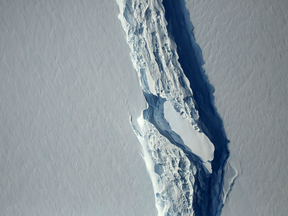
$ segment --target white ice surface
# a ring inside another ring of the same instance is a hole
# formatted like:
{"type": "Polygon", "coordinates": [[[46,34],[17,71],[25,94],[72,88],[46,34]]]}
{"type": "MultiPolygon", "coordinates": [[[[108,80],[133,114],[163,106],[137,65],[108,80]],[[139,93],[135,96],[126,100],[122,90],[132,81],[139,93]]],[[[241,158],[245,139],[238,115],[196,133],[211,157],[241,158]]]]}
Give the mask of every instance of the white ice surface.
{"type": "Polygon", "coordinates": [[[145,106],[139,82],[130,60],[129,49],[126,44],[124,33],[117,17],[119,10],[115,1],[82,1],[78,0],[68,1],[55,1],[5,0],[0,2],[0,180],[0,215],[15,216],[87,215],[108,216],[145,216],[158,214],[154,202],[153,188],[140,153],[141,147],[129,124],[129,114],[138,116],[145,106]]]}
{"type": "Polygon", "coordinates": [[[194,215],[193,202],[194,189],[193,188],[195,181],[196,168],[190,161],[182,149],[174,145],[172,145],[168,139],[160,134],[158,130],[148,121],[144,119],[142,115],[137,120],[137,121],[141,129],[141,134],[137,131],[135,131],[140,142],[143,148],[143,159],[145,160],[146,166],[152,182],[155,195],[155,201],[158,212],[158,216],[175,215],[180,215],[187,216],[194,215]]]}
{"type": "Polygon", "coordinates": [[[118,2],[120,9],[119,19],[126,34],[128,44],[131,50],[131,59],[136,72],[137,72],[148,106],[137,120],[139,131],[131,120],[131,125],[143,147],[143,157],[153,185],[158,213],[159,216],[170,215],[178,215],[187,216],[194,215],[196,211],[193,199],[198,196],[199,191],[204,190],[204,186],[195,185],[196,193],[194,193],[195,176],[197,171],[199,174],[199,184],[206,185],[205,176],[200,176],[208,173],[202,174],[202,165],[198,165],[195,158],[195,162],[191,162],[184,151],[191,151],[202,159],[199,164],[203,162],[208,171],[212,172],[211,167],[208,161],[213,159],[214,147],[204,133],[200,133],[196,123],[198,119],[198,113],[193,102],[193,95],[192,91],[189,87],[189,81],[184,74],[178,60],[177,50],[174,42],[169,38],[162,1],[131,0],[125,4],[118,2]],[[175,144],[180,140],[181,145],[185,144],[186,150],[182,149],[175,144]]]}
{"type": "Polygon", "coordinates": [[[200,157],[203,162],[205,162],[212,161],[214,156],[214,146],[204,133],[202,133],[194,129],[190,122],[186,119],[185,119],[177,112],[175,110],[172,104],[168,101],[164,103],[164,116],[165,118],[168,122],[172,130],[178,134],[181,138],[186,146],[195,154],[200,157]]]}
{"type": "Polygon", "coordinates": [[[205,63],[204,67],[210,82],[215,87],[215,105],[224,123],[225,131],[230,142],[229,147],[231,154],[229,162],[239,170],[239,175],[230,194],[227,199],[222,212],[222,216],[240,216],[244,215],[255,216],[286,216],[288,211],[288,159],[287,155],[288,149],[288,115],[287,111],[288,101],[288,2],[284,0],[277,1],[269,0],[228,0],[203,1],[195,0],[187,0],[187,6],[190,12],[191,20],[195,28],[194,30],[196,41],[202,50],[205,63]]]}

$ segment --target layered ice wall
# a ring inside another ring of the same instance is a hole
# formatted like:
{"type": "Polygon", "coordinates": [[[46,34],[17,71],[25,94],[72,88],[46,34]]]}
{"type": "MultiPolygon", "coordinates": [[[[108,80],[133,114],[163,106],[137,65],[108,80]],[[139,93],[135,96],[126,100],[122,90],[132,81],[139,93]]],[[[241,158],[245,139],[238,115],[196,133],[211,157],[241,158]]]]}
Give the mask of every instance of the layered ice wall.
{"type": "Polygon", "coordinates": [[[164,7],[161,0],[117,0],[120,10],[119,18],[126,33],[127,41],[131,50],[131,59],[138,74],[141,86],[148,106],[137,120],[138,126],[134,125],[131,118],[131,125],[143,148],[143,155],[154,189],[158,215],[216,215],[223,203],[214,200],[220,200],[221,194],[222,180],[211,183],[214,172],[211,162],[214,158],[215,147],[203,130],[203,126],[199,125],[200,114],[195,107],[195,103],[189,80],[186,77],[181,66],[178,61],[177,46],[169,36],[166,26],[164,7]]]}

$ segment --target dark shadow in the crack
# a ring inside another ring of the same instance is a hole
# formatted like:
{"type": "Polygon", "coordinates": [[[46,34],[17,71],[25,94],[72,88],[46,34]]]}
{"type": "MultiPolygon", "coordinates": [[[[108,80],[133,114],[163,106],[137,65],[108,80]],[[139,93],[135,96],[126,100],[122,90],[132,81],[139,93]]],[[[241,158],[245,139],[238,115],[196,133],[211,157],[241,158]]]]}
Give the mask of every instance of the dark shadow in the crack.
{"type": "MultiPolygon", "coordinates": [[[[194,193],[193,202],[193,209],[196,215],[207,215],[207,212],[209,200],[209,183],[211,176],[203,164],[201,158],[191,152],[185,145],[183,141],[180,136],[173,131],[168,123],[165,118],[160,119],[162,123],[166,124],[166,128],[164,130],[159,124],[154,115],[155,111],[158,115],[164,115],[160,110],[164,111],[164,104],[166,99],[144,92],[145,99],[149,105],[147,109],[143,111],[143,118],[155,126],[161,135],[168,139],[170,143],[178,147],[182,150],[193,165],[189,168],[192,169],[193,166],[197,170],[195,176],[194,188],[193,195],[194,193]],[[177,141],[173,138],[177,137],[177,141]]],[[[155,166],[155,172],[160,175],[161,169],[159,166],[155,166]]],[[[181,181],[183,184],[187,180],[183,178],[181,181]]],[[[179,164],[180,169],[179,172],[181,172],[181,165],[179,164]]],[[[186,199],[189,200],[189,198],[186,199]]]]}
{"type": "MultiPolygon", "coordinates": [[[[204,215],[214,216],[219,215],[223,206],[221,196],[223,182],[224,168],[226,161],[229,156],[228,145],[229,142],[226,136],[221,119],[214,105],[214,88],[209,83],[202,66],[204,63],[201,50],[195,41],[193,33],[193,27],[190,21],[189,11],[186,8],[184,0],[163,0],[163,4],[165,9],[165,17],[168,23],[167,27],[170,37],[173,39],[177,46],[178,60],[186,76],[190,82],[190,87],[193,92],[194,101],[200,117],[198,123],[199,127],[209,138],[215,147],[214,159],[211,164],[213,173],[210,179],[208,194],[202,194],[203,197],[208,196],[208,202],[199,207],[202,211],[195,212],[197,216],[204,215]],[[203,212],[203,208],[207,208],[207,212],[203,212]]],[[[196,208],[197,197],[195,197],[195,202],[196,208]]]]}

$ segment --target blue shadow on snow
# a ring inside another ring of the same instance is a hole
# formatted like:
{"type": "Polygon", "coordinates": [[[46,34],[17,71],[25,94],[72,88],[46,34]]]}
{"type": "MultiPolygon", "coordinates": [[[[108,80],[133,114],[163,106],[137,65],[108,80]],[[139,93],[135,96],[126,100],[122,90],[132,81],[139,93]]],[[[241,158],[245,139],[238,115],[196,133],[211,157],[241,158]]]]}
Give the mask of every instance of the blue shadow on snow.
{"type": "Polygon", "coordinates": [[[163,4],[165,9],[165,17],[168,23],[167,27],[170,37],[173,39],[177,46],[177,52],[179,56],[178,60],[186,76],[190,82],[190,88],[192,89],[194,96],[194,101],[200,117],[198,123],[199,127],[209,138],[215,147],[214,159],[212,162],[212,174],[209,180],[207,194],[199,194],[195,193],[194,204],[197,216],[204,215],[213,216],[220,215],[222,207],[221,195],[223,184],[224,172],[224,168],[226,161],[229,156],[228,145],[229,142],[225,134],[221,118],[217,113],[214,104],[213,88],[209,83],[202,66],[204,63],[201,50],[195,41],[193,33],[193,27],[190,21],[190,16],[188,11],[186,8],[184,0],[163,0],[163,4]],[[198,200],[202,198],[203,200],[198,200]]]}

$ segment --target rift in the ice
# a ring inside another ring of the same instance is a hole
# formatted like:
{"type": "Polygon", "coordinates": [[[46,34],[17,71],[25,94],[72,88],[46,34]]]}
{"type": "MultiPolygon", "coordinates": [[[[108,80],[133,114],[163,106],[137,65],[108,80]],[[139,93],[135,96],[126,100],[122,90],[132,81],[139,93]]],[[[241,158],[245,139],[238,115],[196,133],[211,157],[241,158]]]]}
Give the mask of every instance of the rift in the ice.
{"type": "Polygon", "coordinates": [[[213,95],[212,88],[205,77],[202,67],[203,60],[200,54],[201,52],[194,39],[191,24],[184,0],[116,0],[120,9],[119,18],[126,33],[127,41],[131,50],[131,57],[134,67],[138,74],[143,93],[148,106],[138,119],[139,132],[131,120],[132,127],[143,148],[143,153],[148,172],[152,181],[159,216],[185,215],[206,216],[219,216],[223,205],[222,194],[224,166],[229,154],[227,146],[228,142],[224,132],[221,120],[215,111],[212,99],[213,95]],[[194,135],[188,136],[182,133],[183,125],[185,130],[194,135]]]}
{"type": "Polygon", "coordinates": [[[202,68],[202,62],[205,62],[202,58],[201,51],[198,45],[196,44],[193,33],[189,30],[193,29],[192,25],[187,17],[189,17],[189,14],[185,6],[184,0],[163,0],[163,4],[165,9],[165,17],[168,23],[168,31],[170,35],[174,40],[177,46],[177,52],[179,56],[178,60],[186,76],[190,82],[190,87],[194,93],[194,99],[196,107],[199,113],[199,119],[197,122],[199,126],[209,138],[215,146],[214,158],[211,164],[212,166],[212,175],[209,180],[208,193],[204,195],[208,197],[208,203],[206,204],[208,209],[207,215],[218,215],[221,211],[221,197],[220,199],[221,188],[218,187],[223,185],[224,165],[229,155],[228,148],[228,140],[226,137],[223,127],[222,122],[213,105],[213,93],[212,86],[209,84],[202,68]]]}

